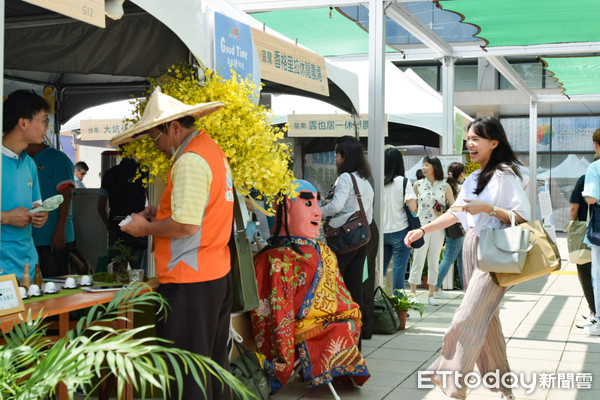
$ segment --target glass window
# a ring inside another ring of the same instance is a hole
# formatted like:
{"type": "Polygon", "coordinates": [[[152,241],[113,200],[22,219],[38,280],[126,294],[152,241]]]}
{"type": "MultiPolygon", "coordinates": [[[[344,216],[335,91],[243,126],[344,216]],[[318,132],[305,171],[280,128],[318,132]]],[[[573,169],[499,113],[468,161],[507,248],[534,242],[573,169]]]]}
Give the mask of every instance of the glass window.
{"type": "MultiPolygon", "coordinates": [[[[544,72],[541,63],[516,63],[511,65],[518,74],[525,82],[529,87],[535,89],[543,87],[543,74],[544,72]]],[[[514,86],[509,82],[501,74],[499,84],[501,90],[514,90],[514,86]]]]}
{"type": "Polygon", "coordinates": [[[403,72],[410,68],[422,79],[430,86],[437,91],[442,90],[438,86],[438,71],[439,71],[437,66],[416,66],[412,67],[399,67],[403,72]]]}
{"type": "Polygon", "coordinates": [[[478,69],[477,65],[455,65],[455,91],[468,90],[477,90],[478,73],[478,69]]]}
{"type": "Polygon", "coordinates": [[[594,148],[592,138],[593,133],[600,125],[600,117],[554,117],[552,120],[552,151],[588,151],[593,152],[594,148]]]}
{"type": "MultiPolygon", "coordinates": [[[[514,118],[501,118],[500,121],[505,130],[508,140],[515,152],[529,151],[529,117],[516,117],[514,118]]],[[[551,121],[549,117],[538,117],[537,142],[537,151],[550,151],[551,133],[551,121]]]]}

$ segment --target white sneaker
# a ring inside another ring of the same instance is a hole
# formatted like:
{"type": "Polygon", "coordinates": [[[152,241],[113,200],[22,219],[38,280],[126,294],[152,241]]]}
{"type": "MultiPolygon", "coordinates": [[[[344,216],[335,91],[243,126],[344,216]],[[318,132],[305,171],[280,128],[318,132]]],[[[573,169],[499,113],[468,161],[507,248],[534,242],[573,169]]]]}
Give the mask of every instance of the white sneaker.
{"type": "Polygon", "coordinates": [[[596,322],[596,317],[594,314],[590,314],[587,316],[582,314],[583,320],[577,323],[576,322],[576,327],[581,329],[587,327],[594,325],[596,322]]]}
{"type": "Polygon", "coordinates": [[[428,303],[433,306],[439,306],[439,302],[432,296],[433,297],[428,297],[428,303]]]}
{"type": "Polygon", "coordinates": [[[439,291],[434,292],[434,297],[438,299],[450,299],[450,296],[445,292],[441,289],[437,290],[439,291]]]}
{"type": "Polygon", "coordinates": [[[585,327],[584,330],[588,335],[600,336],[600,325],[596,323],[596,324],[589,326],[585,327]]]}
{"type": "Polygon", "coordinates": [[[501,392],[499,392],[496,398],[496,400],[516,400],[515,396],[511,394],[512,395],[508,395],[501,392]]]}

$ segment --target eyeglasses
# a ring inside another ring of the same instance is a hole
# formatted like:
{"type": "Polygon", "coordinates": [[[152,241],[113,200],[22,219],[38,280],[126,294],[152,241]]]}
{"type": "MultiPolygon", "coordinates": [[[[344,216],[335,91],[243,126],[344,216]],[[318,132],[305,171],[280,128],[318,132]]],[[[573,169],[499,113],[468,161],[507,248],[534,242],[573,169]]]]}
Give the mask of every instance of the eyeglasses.
{"type": "Polygon", "coordinates": [[[160,129],[160,133],[154,138],[152,138],[152,139],[156,146],[157,144],[158,146],[158,140],[161,136],[162,135],[166,132],[168,128],[167,129],[166,125],[162,125],[159,129],[160,129]]]}
{"type": "Polygon", "coordinates": [[[50,121],[48,116],[44,118],[30,118],[33,120],[37,120],[42,121],[46,128],[50,125],[49,124],[50,121]]]}

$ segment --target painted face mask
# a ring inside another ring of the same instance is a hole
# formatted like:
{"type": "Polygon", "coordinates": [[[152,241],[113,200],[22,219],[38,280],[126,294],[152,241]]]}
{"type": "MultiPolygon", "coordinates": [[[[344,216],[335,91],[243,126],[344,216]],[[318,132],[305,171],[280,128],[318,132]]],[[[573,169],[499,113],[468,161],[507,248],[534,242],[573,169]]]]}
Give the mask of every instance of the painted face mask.
{"type": "Polygon", "coordinates": [[[288,211],[288,228],[291,236],[295,236],[310,239],[314,239],[319,235],[319,231],[322,213],[318,203],[318,193],[312,184],[306,181],[297,180],[292,183],[299,184],[298,190],[299,194],[295,199],[286,199],[288,211]]]}

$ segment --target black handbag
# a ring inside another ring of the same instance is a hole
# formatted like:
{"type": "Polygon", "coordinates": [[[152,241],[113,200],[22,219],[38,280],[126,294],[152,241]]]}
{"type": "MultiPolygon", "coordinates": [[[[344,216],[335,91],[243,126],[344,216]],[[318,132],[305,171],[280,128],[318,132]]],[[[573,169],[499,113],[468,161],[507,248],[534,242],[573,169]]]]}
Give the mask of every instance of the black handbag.
{"type": "MultiPolygon", "coordinates": [[[[407,218],[409,230],[420,229],[421,225],[419,218],[413,215],[406,203],[405,195],[408,179],[404,177],[403,186],[404,208],[407,218]]],[[[424,239],[422,236],[421,238],[411,243],[411,248],[418,248],[422,247],[425,243],[424,239]]]]}
{"type": "Polygon", "coordinates": [[[589,205],[590,212],[590,216],[589,223],[587,229],[587,237],[591,244],[596,245],[600,245],[600,212],[597,204],[592,204],[594,205],[589,205]]]}
{"type": "Polygon", "coordinates": [[[363,246],[368,243],[371,237],[370,227],[364,209],[360,193],[354,175],[350,173],[354,189],[359,205],[359,210],[353,213],[341,227],[334,228],[329,225],[331,217],[327,218],[324,228],[324,232],[327,239],[327,245],[337,254],[347,254],[363,246]]]}
{"type": "Polygon", "coordinates": [[[464,233],[462,229],[462,225],[460,223],[456,223],[446,228],[446,236],[451,239],[457,239],[464,236],[464,233]]]}
{"type": "MultiPolygon", "coordinates": [[[[232,375],[236,377],[258,399],[263,400],[267,400],[270,394],[271,389],[267,374],[264,370],[256,354],[250,351],[240,344],[234,339],[233,341],[240,356],[232,361],[230,367],[232,375]]],[[[238,394],[234,394],[234,399],[236,400],[240,398],[238,394]]]]}
{"type": "Polygon", "coordinates": [[[384,290],[379,286],[375,289],[374,312],[374,317],[373,332],[377,334],[392,334],[400,328],[401,323],[397,312],[392,302],[388,297],[384,290]]]}

